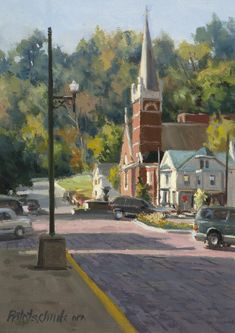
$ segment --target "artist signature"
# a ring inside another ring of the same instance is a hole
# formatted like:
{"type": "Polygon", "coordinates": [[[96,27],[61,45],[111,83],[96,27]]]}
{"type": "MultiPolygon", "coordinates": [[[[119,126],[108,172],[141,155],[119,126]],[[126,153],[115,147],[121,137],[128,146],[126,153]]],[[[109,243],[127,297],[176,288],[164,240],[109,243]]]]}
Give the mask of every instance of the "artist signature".
{"type": "Polygon", "coordinates": [[[10,310],[7,317],[6,321],[8,322],[15,323],[26,323],[33,322],[38,324],[43,323],[61,323],[70,321],[74,321],[78,322],[87,320],[84,314],[76,314],[66,313],[65,310],[61,310],[61,311],[57,313],[46,310],[43,312],[37,312],[32,309],[28,310],[24,310],[22,309],[20,310],[10,310]]]}

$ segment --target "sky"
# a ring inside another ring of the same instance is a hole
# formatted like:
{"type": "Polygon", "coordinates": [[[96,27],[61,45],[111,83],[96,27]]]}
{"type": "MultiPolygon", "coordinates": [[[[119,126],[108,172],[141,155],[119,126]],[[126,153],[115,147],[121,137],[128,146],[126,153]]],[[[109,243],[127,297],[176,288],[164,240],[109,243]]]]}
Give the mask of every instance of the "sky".
{"type": "Polygon", "coordinates": [[[66,52],[71,53],[75,50],[78,43],[81,38],[89,38],[94,31],[97,24],[106,31],[111,32],[117,29],[143,31],[144,17],[145,7],[147,6],[149,10],[149,22],[152,39],[158,36],[164,31],[166,32],[178,43],[183,40],[192,40],[192,33],[195,33],[196,28],[210,22],[213,13],[217,14],[221,20],[226,20],[231,16],[235,17],[235,0],[0,0],[0,49],[6,52],[14,47],[21,39],[29,37],[36,28],[47,34],[48,27],[52,27],[53,35],[53,44],[58,45],[66,52]]]}

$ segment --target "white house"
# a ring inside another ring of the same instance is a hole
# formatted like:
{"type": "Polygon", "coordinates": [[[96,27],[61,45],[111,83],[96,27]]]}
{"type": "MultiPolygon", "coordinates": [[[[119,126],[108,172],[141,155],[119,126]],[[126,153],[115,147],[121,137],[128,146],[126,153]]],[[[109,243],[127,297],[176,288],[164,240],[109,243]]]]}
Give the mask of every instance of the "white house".
{"type": "Polygon", "coordinates": [[[106,187],[110,187],[110,190],[108,194],[109,195],[109,199],[112,199],[120,195],[120,193],[114,189],[108,179],[109,173],[111,168],[117,165],[118,164],[110,163],[101,163],[96,165],[93,171],[93,188],[92,197],[95,199],[103,199],[104,194],[103,189],[106,187]]]}
{"type": "MultiPolygon", "coordinates": [[[[206,148],[202,148],[197,151],[188,151],[170,150],[166,151],[163,157],[160,168],[160,189],[161,203],[163,204],[177,205],[183,209],[191,209],[194,205],[194,194],[197,190],[199,188],[210,194],[213,201],[220,203],[223,203],[225,190],[225,180],[226,158],[225,153],[212,153],[206,148]]],[[[235,162],[230,156],[229,160],[228,185],[228,205],[235,206],[235,162]]]]}

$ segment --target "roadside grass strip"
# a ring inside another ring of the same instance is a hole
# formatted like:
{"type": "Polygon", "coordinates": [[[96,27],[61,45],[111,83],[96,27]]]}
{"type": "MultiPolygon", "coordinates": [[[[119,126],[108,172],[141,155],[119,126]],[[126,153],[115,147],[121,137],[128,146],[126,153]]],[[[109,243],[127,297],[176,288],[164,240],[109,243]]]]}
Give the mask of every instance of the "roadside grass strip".
{"type": "Polygon", "coordinates": [[[105,294],[96,284],[73,258],[71,254],[67,251],[66,254],[67,260],[81,277],[88,286],[98,298],[104,306],[105,308],[108,312],[118,324],[125,333],[138,333],[138,331],[134,328],[125,315],[117,305],[112,301],[110,297],[105,294]]]}

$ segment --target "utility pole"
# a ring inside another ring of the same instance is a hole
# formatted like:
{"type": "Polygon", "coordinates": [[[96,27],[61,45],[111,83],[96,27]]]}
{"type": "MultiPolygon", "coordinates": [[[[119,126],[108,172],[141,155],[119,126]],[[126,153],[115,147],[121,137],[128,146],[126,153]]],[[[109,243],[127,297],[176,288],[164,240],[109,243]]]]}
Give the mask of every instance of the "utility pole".
{"type": "Polygon", "coordinates": [[[229,167],[228,169],[229,153],[229,148],[230,136],[228,131],[226,139],[226,160],[225,177],[225,205],[227,205],[228,199],[228,175],[229,167]]]}
{"type": "Polygon", "coordinates": [[[157,204],[160,205],[160,149],[158,146],[158,169],[157,184],[157,204]]]}

